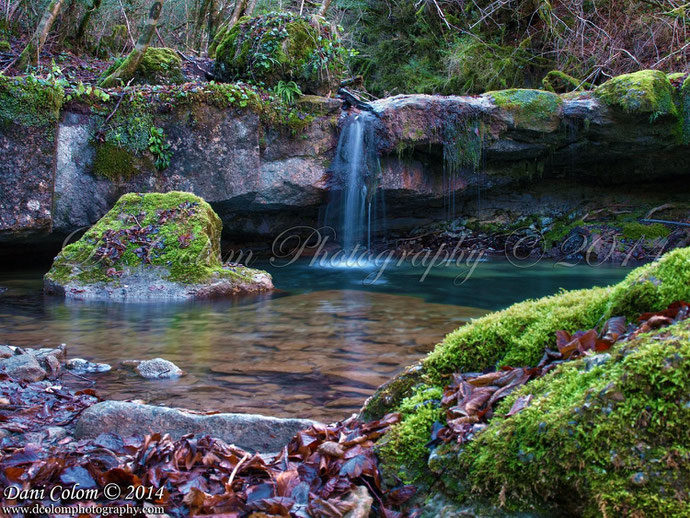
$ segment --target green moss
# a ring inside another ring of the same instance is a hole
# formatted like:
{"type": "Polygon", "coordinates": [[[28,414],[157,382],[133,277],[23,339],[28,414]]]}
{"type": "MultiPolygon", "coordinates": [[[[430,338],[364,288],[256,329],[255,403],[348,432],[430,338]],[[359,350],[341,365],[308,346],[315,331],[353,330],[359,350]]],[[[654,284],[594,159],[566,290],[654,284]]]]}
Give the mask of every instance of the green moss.
{"type": "Polygon", "coordinates": [[[241,79],[261,83],[268,87],[273,87],[280,81],[295,81],[305,93],[323,94],[334,90],[338,85],[343,68],[343,57],[345,52],[333,27],[317,18],[276,12],[252,18],[242,18],[232,29],[220,31],[215,40],[215,75],[225,81],[241,79]]]}
{"type": "Polygon", "coordinates": [[[466,476],[473,494],[496,501],[499,493],[509,511],[548,505],[582,516],[688,516],[690,512],[688,489],[690,485],[690,450],[687,440],[687,429],[690,417],[690,322],[685,321],[654,335],[642,336],[616,349],[605,364],[586,370],[583,359],[563,365],[547,376],[529,384],[501,404],[489,426],[458,457],[455,476],[466,476]],[[525,410],[509,418],[503,418],[517,397],[528,395],[534,398],[525,410]]]}
{"type": "Polygon", "coordinates": [[[113,145],[125,148],[134,153],[141,153],[147,150],[151,127],[155,127],[151,104],[139,93],[135,92],[121,103],[119,108],[107,124],[105,128],[105,141],[113,145]]]}
{"type": "Polygon", "coordinates": [[[629,222],[622,225],[622,234],[624,238],[630,239],[635,241],[643,238],[651,240],[668,237],[671,232],[670,229],[663,225],[658,223],[650,225],[646,225],[638,222],[629,222]]]}
{"type": "Polygon", "coordinates": [[[11,51],[11,47],[8,41],[6,40],[0,40],[0,52],[9,52],[11,51]]]}
{"type": "MultiPolygon", "coordinates": [[[[144,54],[136,70],[134,78],[136,83],[141,84],[176,84],[183,83],[185,79],[181,66],[181,60],[174,49],[149,47],[144,54]]],[[[107,77],[123,64],[125,60],[130,58],[120,58],[115,60],[107,70],[103,73],[103,78],[107,77]]]]}
{"type": "Polygon", "coordinates": [[[679,110],[681,115],[679,118],[680,130],[682,137],[682,143],[685,145],[690,145],[690,75],[684,81],[681,87],[679,96],[680,104],[679,110]]]}
{"type": "Polygon", "coordinates": [[[673,302],[679,300],[690,300],[690,249],[685,248],[672,251],[666,254],[658,261],[639,268],[630,273],[624,280],[612,289],[607,315],[624,315],[631,319],[636,318],[641,312],[662,310],[673,302]]]}
{"type": "MultiPolygon", "coordinates": [[[[377,393],[366,403],[365,416],[369,408],[376,409],[377,414],[397,409],[403,398],[418,398],[418,383],[440,388],[447,384],[448,375],[454,372],[474,372],[504,366],[532,366],[538,363],[546,347],[554,347],[556,331],[563,330],[571,332],[598,327],[607,317],[622,315],[634,320],[641,312],[661,310],[676,300],[690,300],[690,249],[679,249],[666,254],[658,261],[634,270],[620,283],[612,287],[563,292],[557,295],[536,300],[529,300],[483,317],[449,334],[421,363],[415,370],[416,387],[405,384],[395,394],[377,393]]],[[[413,449],[408,448],[402,458],[390,448],[383,451],[382,461],[388,470],[401,469],[409,480],[417,479],[424,482],[429,474],[419,466],[425,465],[425,452],[418,447],[413,449]],[[418,467],[419,471],[410,470],[409,466],[418,467]],[[408,457],[404,455],[420,455],[419,457],[408,457]]],[[[416,423],[418,418],[410,413],[395,430],[396,442],[409,445],[419,435],[407,436],[413,431],[408,423],[416,423]]]]}
{"type": "Polygon", "coordinates": [[[490,90],[499,90],[530,83],[530,73],[534,70],[548,65],[547,61],[533,54],[527,47],[495,44],[487,42],[468,34],[455,39],[450,45],[444,58],[447,78],[444,90],[455,92],[470,93],[480,93],[490,90]]]}
{"type": "Polygon", "coordinates": [[[579,91],[585,89],[590,89],[594,86],[590,83],[582,81],[559,70],[551,70],[546,74],[542,80],[542,85],[545,90],[552,92],[565,92],[579,91]]]}
{"type": "Polygon", "coordinates": [[[559,115],[563,101],[559,96],[551,92],[527,89],[510,89],[486,93],[492,98],[496,105],[505,109],[512,114],[517,127],[537,131],[549,131],[557,128],[560,119],[559,115]]]}
{"type": "Polygon", "coordinates": [[[49,129],[57,123],[64,98],[64,92],[63,88],[51,81],[43,80],[33,76],[19,77],[7,77],[0,74],[0,123],[4,126],[15,124],[28,127],[36,127],[44,129],[50,132],[49,138],[54,138],[49,129]]]}
{"type": "Polygon", "coordinates": [[[573,230],[579,227],[583,227],[585,224],[583,220],[578,220],[571,222],[560,220],[554,223],[549,231],[544,234],[544,245],[546,249],[559,245],[573,230]]]}
{"type": "Polygon", "coordinates": [[[401,478],[404,483],[420,482],[418,474],[423,470],[426,457],[429,451],[426,445],[429,441],[433,423],[442,420],[443,411],[440,406],[440,402],[443,392],[440,388],[421,385],[416,388],[414,395],[403,400],[400,405],[399,409],[402,419],[402,424],[396,427],[377,444],[377,451],[379,455],[387,460],[386,466],[394,465],[398,469],[389,475],[401,478]]]}
{"type": "Polygon", "coordinates": [[[106,143],[97,143],[93,168],[95,174],[104,177],[113,181],[124,180],[128,180],[137,174],[138,171],[135,165],[135,158],[128,150],[106,142],[106,143]]]}
{"type": "Polygon", "coordinates": [[[596,88],[594,94],[607,104],[618,108],[628,113],[648,114],[654,117],[669,115],[677,116],[677,109],[673,100],[673,88],[667,76],[662,71],[645,70],[615,77],[596,88]]]}
{"type": "Polygon", "coordinates": [[[118,284],[120,275],[108,274],[109,270],[126,273],[141,268],[165,268],[168,272],[168,280],[184,283],[204,282],[216,278],[247,280],[251,278],[252,270],[241,267],[232,269],[223,266],[220,259],[220,236],[223,224],[208,203],[193,194],[181,192],[162,193],[143,194],[132,193],[122,196],[111,210],[78,241],[65,247],[58,256],[46,277],[60,283],[74,281],[82,283],[105,282],[118,284]],[[119,256],[115,258],[101,252],[109,248],[104,237],[107,232],[115,233],[143,227],[146,231],[135,239],[121,238],[124,248],[119,256]],[[163,211],[172,211],[170,216],[162,218],[163,211]],[[142,259],[142,255],[148,257],[148,263],[142,259]]]}
{"type": "Polygon", "coordinates": [[[181,60],[175,50],[167,48],[154,48],[150,47],[144,54],[137,71],[148,84],[174,84],[183,83],[185,79],[181,66],[181,60]]]}

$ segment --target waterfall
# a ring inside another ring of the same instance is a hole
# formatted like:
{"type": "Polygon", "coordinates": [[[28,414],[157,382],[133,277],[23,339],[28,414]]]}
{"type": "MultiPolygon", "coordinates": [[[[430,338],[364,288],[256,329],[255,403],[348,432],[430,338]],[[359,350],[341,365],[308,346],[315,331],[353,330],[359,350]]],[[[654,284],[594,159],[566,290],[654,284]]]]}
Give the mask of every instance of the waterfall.
{"type": "Polygon", "coordinates": [[[378,209],[377,199],[382,197],[382,192],[378,193],[376,188],[379,177],[380,166],[376,150],[374,128],[375,115],[365,111],[348,116],[342,129],[333,162],[329,170],[331,178],[331,196],[325,215],[326,223],[334,227],[343,250],[347,252],[352,250],[357,246],[371,248],[372,236],[376,231],[376,221],[378,209]]]}

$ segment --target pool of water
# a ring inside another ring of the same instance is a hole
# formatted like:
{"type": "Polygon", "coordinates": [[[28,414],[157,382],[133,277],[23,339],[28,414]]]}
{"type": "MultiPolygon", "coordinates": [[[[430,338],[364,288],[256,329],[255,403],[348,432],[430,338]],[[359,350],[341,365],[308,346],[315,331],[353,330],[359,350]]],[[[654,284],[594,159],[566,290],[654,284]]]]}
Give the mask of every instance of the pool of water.
{"type": "MultiPolygon", "coordinates": [[[[252,265],[270,270],[279,291],[272,295],[229,301],[147,304],[72,302],[42,295],[42,271],[5,271],[0,273],[0,343],[24,346],[53,346],[66,342],[69,356],[113,364],[112,372],[89,375],[102,395],[117,399],[139,399],[151,403],[205,410],[264,413],[279,416],[297,416],[331,421],[356,411],[375,388],[423,356],[450,331],[490,310],[500,309],[520,300],[551,294],[559,290],[611,284],[621,279],[630,269],[617,267],[561,266],[544,262],[529,268],[518,268],[507,262],[482,262],[472,271],[466,266],[435,267],[424,277],[425,267],[389,266],[381,273],[377,267],[354,268],[320,267],[301,260],[289,265],[264,263],[252,265]],[[129,371],[117,368],[123,359],[169,358],[187,373],[177,380],[142,380],[129,371]]],[[[85,387],[87,382],[65,374],[63,380],[72,387],[85,387]]]]}

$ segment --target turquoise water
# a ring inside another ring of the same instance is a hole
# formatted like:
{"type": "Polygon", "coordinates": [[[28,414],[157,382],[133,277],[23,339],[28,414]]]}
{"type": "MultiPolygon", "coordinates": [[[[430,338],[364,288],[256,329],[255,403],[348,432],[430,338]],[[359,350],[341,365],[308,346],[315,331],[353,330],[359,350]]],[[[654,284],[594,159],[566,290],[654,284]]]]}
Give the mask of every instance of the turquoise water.
{"type": "MultiPolygon", "coordinates": [[[[230,301],[142,304],[68,302],[58,298],[44,296],[41,291],[41,271],[5,271],[0,274],[0,342],[23,346],[53,346],[66,342],[69,356],[113,364],[111,373],[87,375],[104,396],[117,399],[139,399],[151,403],[207,410],[251,412],[332,420],[354,413],[376,387],[425,355],[447,333],[490,310],[501,309],[517,301],[555,293],[561,288],[572,289],[611,284],[621,279],[630,269],[616,267],[560,266],[545,261],[529,268],[518,268],[507,262],[481,262],[472,267],[435,267],[424,276],[425,267],[389,266],[380,276],[376,267],[356,269],[311,266],[305,259],[284,267],[284,262],[253,264],[271,271],[278,291],[272,295],[230,301]],[[122,359],[169,358],[187,373],[177,380],[144,380],[117,366],[122,359]]],[[[74,387],[88,387],[87,382],[65,374],[62,382],[74,387]]]]}

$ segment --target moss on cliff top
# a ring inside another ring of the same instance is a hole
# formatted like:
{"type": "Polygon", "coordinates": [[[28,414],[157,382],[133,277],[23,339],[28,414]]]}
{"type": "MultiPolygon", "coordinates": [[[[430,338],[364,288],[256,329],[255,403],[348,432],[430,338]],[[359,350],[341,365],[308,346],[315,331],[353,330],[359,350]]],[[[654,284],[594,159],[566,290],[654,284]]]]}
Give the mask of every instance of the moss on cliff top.
{"type": "Polygon", "coordinates": [[[117,283],[121,275],[138,268],[157,267],[169,270],[168,280],[186,283],[204,282],[216,278],[245,278],[245,268],[231,269],[223,267],[220,257],[220,236],[223,224],[208,203],[193,194],[182,192],[170,192],[163,194],[156,193],[142,194],[132,193],[122,196],[111,210],[78,241],[65,247],[56,258],[47,278],[62,284],[71,281],[84,283],[99,282],[117,283]]]}
{"type": "Polygon", "coordinates": [[[511,89],[491,92],[486,94],[494,101],[496,105],[505,109],[512,114],[516,127],[536,131],[551,131],[557,128],[560,121],[560,112],[563,101],[560,96],[552,92],[528,89],[511,89]]]}
{"type": "Polygon", "coordinates": [[[0,74],[0,121],[1,125],[14,124],[29,127],[37,127],[47,129],[57,122],[64,99],[64,89],[53,82],[36,78],[32,76],[18,77],[8,77],[0,74]]]}
{"type": "MultiPolygon", "coordinates": [[[[168,48],[149,47],[144,54],[136,70],[134,77],[135,82],[141,84],[149,84],[153,85],[162,84],[176,84],[183,83],[185,79],[181,66],[182,62],[175,50],[168,48]]],[[[119,67],[128,58],[119,58],[105,71],[102,77],[107,77],[119,67]]]]}
{"type": "Polygon", "coordinates": [[[343,67],[342,57],[343,51],[339,38],[331,25],[318,19],[287,13],[273,12],[252,18],[242,18],[232,29],[220,31],[214,44],[216,61],[215,75],[225,81],[243,79],[263,83],[270,88],[281,80],[296,82],[304,92],[322,94],[334,89],[339,82],[343,67]]]}
{"type": "Polygon", "coordinates": [[[656,117],[664,115],[677,115],[677,110],[674,100],[674,89],[665,73],[657,70],[644,70],[633,73],[621,75],[613,78],[596,88],[594,94],[607,104],[618,108],[628,113],[634,113],[647,114],[656,117]]]}

